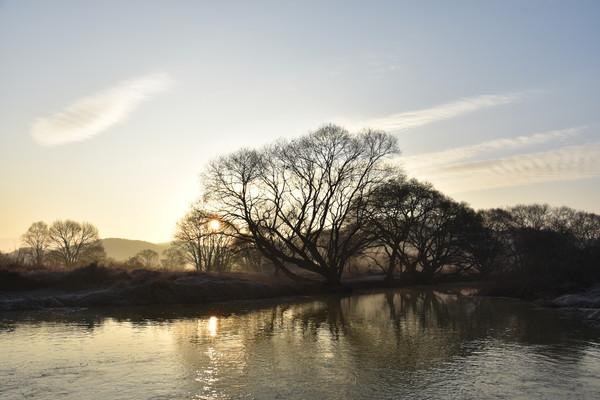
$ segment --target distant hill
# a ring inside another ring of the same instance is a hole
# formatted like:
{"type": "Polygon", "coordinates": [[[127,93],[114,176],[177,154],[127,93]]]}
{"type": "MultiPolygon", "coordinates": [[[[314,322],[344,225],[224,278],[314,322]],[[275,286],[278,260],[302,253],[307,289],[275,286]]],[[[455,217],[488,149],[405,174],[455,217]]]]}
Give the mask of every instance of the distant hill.
{"type": "Polygon", "coordinates": [[[144,241],[115,238],[100,239],[108,257],[109,257],[119,261],[123,261],[135,255],[142,250],[150,249],[158,253],[160,256],[164,250],[170,247],[170,243],[165,243],[157,244],[144,241]]]}
{"type": "MultiPolygon", "coordinates": [[[[170,247],[170,243],[163,243],[157,244],[145,241],[116,238],[108,238],[106,239],[101,239],[102,244],[104,247],[108,257],[110,257],[118,261],[123,261],[137,254],[138,252],[147,249],[155,250],[160,256],[164,250],[170,247]]],[[[0,252],[5,253],[10,253],[19,248],[21,243],[18,238],[0,238],[0,252]]]]}

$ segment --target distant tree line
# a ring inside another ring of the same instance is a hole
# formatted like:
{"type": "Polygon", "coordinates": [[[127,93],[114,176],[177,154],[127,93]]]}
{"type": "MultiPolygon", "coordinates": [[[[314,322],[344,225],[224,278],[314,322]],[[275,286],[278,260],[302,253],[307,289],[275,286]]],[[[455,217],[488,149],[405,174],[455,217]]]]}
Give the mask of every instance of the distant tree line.
{"type": "Polygon", "coordinates": [[[111,263],[113,267],[119,267],[132,270],[137,269],[153,269],[176,270],[183,270],[187,264],[187,260],[182,252],[175,248],[170,247],[162,251],[162,259],[157,252],[151,249],[145,249],[140,251],[133,256],[120,263],[113,260],[111,263]]]}
{"type": "Polygon", "coordinates": [[[531,204],[499,209],[483,210],[478,213],[482,227],[478,236],[471,243],[474,260],[473,267],[484,275],[509,277],[540,293],[556,291],[563,292],[600,282],[600,215],[576,210],[566,207],[551,207],[546,204],[531,204]]]}

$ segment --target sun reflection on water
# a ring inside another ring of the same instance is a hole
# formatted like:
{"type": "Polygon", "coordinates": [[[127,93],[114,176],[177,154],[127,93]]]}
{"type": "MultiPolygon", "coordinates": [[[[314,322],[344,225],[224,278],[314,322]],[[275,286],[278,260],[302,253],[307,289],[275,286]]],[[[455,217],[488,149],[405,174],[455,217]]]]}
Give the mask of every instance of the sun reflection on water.
{"type": "Polygon", "coordinates": [[[217,335],[218,322],[218,318],[213,316],[209,318],[208,329],[209,334],[212,338],[213,337],[217,335]]]}

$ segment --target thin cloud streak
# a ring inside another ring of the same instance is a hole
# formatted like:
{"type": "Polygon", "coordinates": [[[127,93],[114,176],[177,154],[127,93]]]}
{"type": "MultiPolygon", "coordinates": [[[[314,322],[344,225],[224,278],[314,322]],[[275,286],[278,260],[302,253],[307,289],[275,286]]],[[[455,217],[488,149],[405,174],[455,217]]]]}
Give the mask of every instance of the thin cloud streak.
{"type": "Polygon", "coordinates": [[[428,109],[414,111],[402,112],[385,117],[368,120],[357,123],[350,123],[350,125],[358,127],[368,127],[376,129],[381,129],[390,132],[395,132],[417,127],[452,118],[486,108],[517,102],[524,98],[526,94],[519,92],[501,94],[490,94],[464,98],[448,103],[439,105],[428,109]]]}
{"type": "Polygon", "coordinates": [[[456,193],[503,187],[519,186],[543,182],[577,180],[600,176],[600,141],[585,145],[571,146],[551,151],[520,155],[492,160],[461,163],[427,171],[418,177],[431,181],[438,189],[451,193],[456,193]]]}
{"type": "Polygon", "coordinates": [[[454,148],[436,152],[426,153],[405,157],[403,160],[408,171],[415,173],[419,171],[454,163],[475,157],[480,154],[501,150],[510,150],[544,143],[556,140],[561,140],[575,135],[587,127],[575,127],[562,130],[558,130],[513,138],[506,138],[488,141],[473,145],[454,148]]]}
{"type": "Polygon", "coordinates": [[[174,80],[167,73],[156,73],[123,82],[117,86],[103,91],[91,96],[81,99],[64,110],[50,117],[37,119],[33,125],[31,131],[32,136],[38,144],[51,147],[88,139],[110,128],[126,119],[141,103],[152,95],[167,89],[174,84],[174,80]]]}

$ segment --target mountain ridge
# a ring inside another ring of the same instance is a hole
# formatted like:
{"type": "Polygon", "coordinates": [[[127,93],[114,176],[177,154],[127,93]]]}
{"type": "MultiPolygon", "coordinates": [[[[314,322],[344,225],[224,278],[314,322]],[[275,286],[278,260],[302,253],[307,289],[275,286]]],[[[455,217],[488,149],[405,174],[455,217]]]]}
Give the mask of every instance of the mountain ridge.
{"type": "Polygon", "coordinates": [[[139,252],[143,250],[149,249],[154,251],[161,255],[163,251],[171,246],[171,242],[163,243],[154,243],[140,240],[136,240],[120,238],[105,238],[100,240],[106,252],[107,256],[118,261],[124,261],[129,258],[134,256],[139,252]]]}

